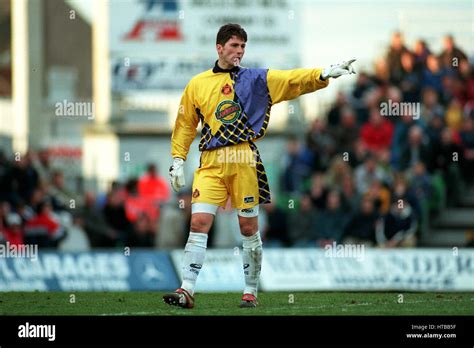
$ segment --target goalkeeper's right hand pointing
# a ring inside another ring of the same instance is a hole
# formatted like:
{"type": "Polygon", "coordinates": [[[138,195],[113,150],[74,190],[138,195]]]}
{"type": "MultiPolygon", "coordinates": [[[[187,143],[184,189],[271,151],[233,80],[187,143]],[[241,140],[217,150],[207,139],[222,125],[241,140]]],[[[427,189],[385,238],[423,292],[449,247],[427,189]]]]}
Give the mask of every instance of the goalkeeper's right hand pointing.
{"type": "Polygon", "coordinates": [[[347,74],[355,74],[355,71],[351,64],[357,59],[352,59],[348,61],[343,61],[342,63],[336,64],[324,69],[321,75],[321,79],[325,80],[330,77],[337,78],[340,76],[347,74]]]}

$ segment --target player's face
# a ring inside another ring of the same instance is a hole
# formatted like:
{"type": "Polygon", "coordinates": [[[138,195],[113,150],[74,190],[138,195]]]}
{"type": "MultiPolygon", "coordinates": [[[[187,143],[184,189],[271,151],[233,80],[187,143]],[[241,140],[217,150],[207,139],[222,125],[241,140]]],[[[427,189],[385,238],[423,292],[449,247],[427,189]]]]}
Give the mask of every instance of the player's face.
{"type": "Polygon", "coordinates": [[[229,69],[240,64],[245,52],[246,43],[241,39],[235,36],[231,36],[233,37],[227,41],[224,46],[217,44],[216,48],[219,56],[219,63],[223,69],[229,69]]]}

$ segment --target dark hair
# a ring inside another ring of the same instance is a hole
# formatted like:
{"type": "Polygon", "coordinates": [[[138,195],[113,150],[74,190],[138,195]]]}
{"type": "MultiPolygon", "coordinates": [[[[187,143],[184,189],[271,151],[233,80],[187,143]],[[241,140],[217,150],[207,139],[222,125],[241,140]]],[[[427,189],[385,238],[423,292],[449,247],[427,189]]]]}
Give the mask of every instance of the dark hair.
{"type": "Polygon", "coordinates": [[[52,208],[52,203],[50,198],[46,198],[41,201],[36,205],[36,209],[35,209],[37,214],[41,214],[43,210],[46,206],[48,206],[52,208]]]}
{"type": "Polygon", "coordinates": [[[131,194],[137,194],[138,192],[138,180],[135,178],[131,178],[126,182],[125,187],[126,191],[131,194]]]}
{"type": "Polygon", "coordinates": [[[247,34],[243,28],[238,24],[235,24],[229,23],[220,27],[219,31],[218,31],[216,40],[216,44],[221,44],[223,47],[227,41],[233,37],[231,36],[235,36],[241,39],[246,42],[247,42],[247,34]]]}

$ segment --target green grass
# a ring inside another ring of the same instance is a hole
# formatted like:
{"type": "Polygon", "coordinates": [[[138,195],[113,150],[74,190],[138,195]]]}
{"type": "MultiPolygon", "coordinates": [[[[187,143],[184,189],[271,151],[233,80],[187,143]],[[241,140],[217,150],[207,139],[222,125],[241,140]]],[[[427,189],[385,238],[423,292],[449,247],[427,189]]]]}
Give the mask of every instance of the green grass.
{"type": "Polygon", "coordinates": [[[170,306],[162,302],[162,292],[75,292],[75,303],[70,303],[71,294],[63,292],[9,292],[0,294],[0,315],[161,315],[181,316],[188,315],[332,315],[474,315],[474,293],[403,293],[403,302],[399,303],[399,293],[395,292],[294,292],[260,293],[259,298],[260,305],[255,309],[238,309],[241,293],[208,293],[196,294],[196,304],[194,309],[190,310],[170,306]],[[294,302],[290,303],[292,294],[294,302]]]}

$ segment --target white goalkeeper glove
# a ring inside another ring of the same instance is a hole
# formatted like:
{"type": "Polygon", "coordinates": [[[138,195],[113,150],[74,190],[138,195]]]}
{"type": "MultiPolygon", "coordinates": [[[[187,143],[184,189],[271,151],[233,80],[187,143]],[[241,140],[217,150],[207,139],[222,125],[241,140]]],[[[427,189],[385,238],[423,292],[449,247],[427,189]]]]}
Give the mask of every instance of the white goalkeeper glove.
{"type": "Polygon", "coordinates": [[[171,185],[174,191],[177,192],[183,187],[185,186],[184,167],[183,169],[184,164],[184,160],[180,158],[173,158],[173,163],[169,169],[169,173],[171,185]]]}
{"type": "Polygon", "coordinates": [[[336,64],[324,69],[321,75],[322,79],[326,80],[328,77],[337,78],[342,75],[351,74],[355,74],[355,71],[351,64],[357,59],[352,59],[348,61],[343,61],[342,63],[336,64]]]}

